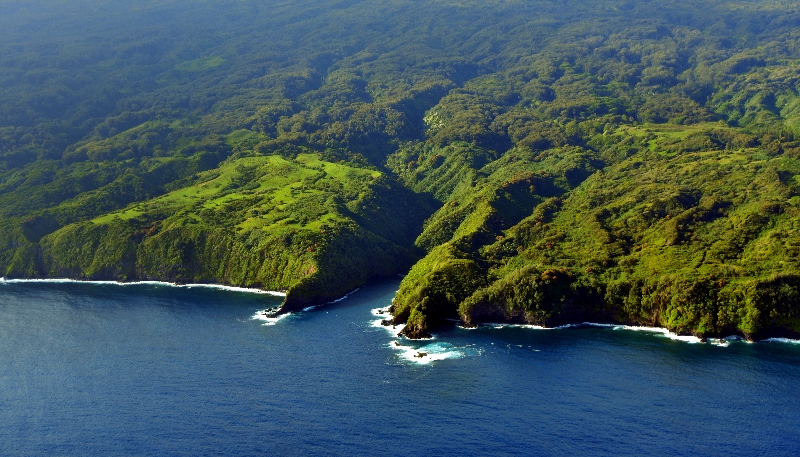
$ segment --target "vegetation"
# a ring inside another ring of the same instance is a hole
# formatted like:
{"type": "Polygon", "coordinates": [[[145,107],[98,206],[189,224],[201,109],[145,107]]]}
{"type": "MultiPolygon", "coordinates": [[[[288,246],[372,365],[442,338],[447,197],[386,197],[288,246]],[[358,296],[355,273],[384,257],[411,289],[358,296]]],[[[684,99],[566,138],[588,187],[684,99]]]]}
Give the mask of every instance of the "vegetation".
{"type": "Polygon", "coordinates": [[[0,2],[0,246],[0,275],[14,277],[146,278],[223,283],[287,290],[286,310],[328,300],[376,276],[408,272],[391,309],[409,337],[423,336],[447,317],[472,325],[484,321],[515,321],[546,325],[593,320],[664,326],[674,331],[699,335],[800,336],[799,218],[800,128],[800,10],[796,1],[735,0],[555,1],[389,0],[188,2],[180,0],[121,2],[0,2]]]}
{"type": "MultiPolygon", "coordinates": [[[[302,307],[330,298],[331,294],[344,294],[376,274],[389,275],[411,265],[418,255],[413,244],[414,237],[433,207],[430,201],[389,180],[381,172],[323,161],[316,154],[299,154],[292,159],[278,155],[231,158],[212,171],[199,173],[191,183],[169,193],[87,221],[70,224],[45,235],[26,249],[38,250],[36,262],[26,264],[31,270],[18,273],[59,277],[141,279],[165,279],[183,282],[216,282],[289,291],[286,308],[302,307]]],[[[37,225],[28,221],[29,232],[36,231],[37,225]]]]}

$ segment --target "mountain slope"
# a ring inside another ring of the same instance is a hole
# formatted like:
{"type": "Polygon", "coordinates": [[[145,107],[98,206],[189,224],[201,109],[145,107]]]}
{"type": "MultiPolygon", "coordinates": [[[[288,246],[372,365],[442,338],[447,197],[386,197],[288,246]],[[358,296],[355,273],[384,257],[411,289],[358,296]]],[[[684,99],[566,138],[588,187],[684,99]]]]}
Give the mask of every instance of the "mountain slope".
{"type": "Polygon", "coordinates": [[[92,279],[155,279],[186,282],[214,282],[289,291],[284,308],[288,310],[315,304],[345,293],[373,277],[397,274],[410,266],[419,256],[412,240],[434,207],[431,202],[390,181],[380,172],[323,161],[313,154],[301,154],[295,157],[257,156],[230,160],[212,171],[199,174],[192,184],[169,193],[87,221],[70,224],[42,237],[38,243],[19,249],[39,251],[29,271],[35,275],[92,279]]]}
{"type": "MultiPolygon", "coordinates": [[[[757,148],[674,153],[643,152],[594,174],[568,193],[554,196],[537,205],[524,220],[489,230],[479,248],[469,248],[470,238],[456,235],[415,266],[402,285],[394,305],[395,315],[410,322],[404,331],[413,336],[425,335],[437,317],[458,316],[467,326],[486,321],[513,321],[548,326],[587,321],[620,322],[631,324],[666,327],[677,332],[709,337],[737,333],[752,338],[776,334],[796,336],[800,330],[800,319],[796,306],[800,297],[800,235],[797,231],[800,220],[800,150],[797,146],[776,156],[757,148]]],[[[716,129],[693,134],[724,136],[728,132],[716,129]]],[[[677,145],[693,142],[691,135],[677,145]]]]}
{"type": "Polygon", "coordinates": [[[392,308],[409,336],[422,336],[446,318],[459,318],[469,325],[486,320],[514,320],[548,325],[590,319],[658,325],[692,334],[797,335],[794,250],[796,131],[800,123],[800,15],[797,1],[526,1],[400,0],[187,2],[183,0],[120,2],[0,1],[0,221],[0,276],[141,279],[218,282],[289,290],[286,310],[330,299],[376,276],[403,272],[413,264],[392,308]]]}

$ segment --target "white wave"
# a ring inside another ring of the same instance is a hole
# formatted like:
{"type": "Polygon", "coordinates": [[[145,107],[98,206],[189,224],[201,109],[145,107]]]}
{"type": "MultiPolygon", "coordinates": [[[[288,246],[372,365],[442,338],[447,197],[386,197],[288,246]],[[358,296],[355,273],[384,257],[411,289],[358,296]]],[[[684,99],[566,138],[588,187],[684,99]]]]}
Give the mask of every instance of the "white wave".
{"type": "MultiPolygon", "coordinates": [[[[609,324],[588,322],[579,323],[567,324],[560,326],[552,327],[552,329],[560,329],[583,328],[589,327],[596,328],[615,328],[619,326],[616,324],[609,324]]],[[[538,326],[533,326],[533,328],[542,329],[551,329],[538,326]]]]}
{"type": "Polygon", "coordinates": [[[706,343],[716,346],[723,347],[727,347],[729,346],[731,341],[726,339],[708,338],[706,343]]]}
{"type": "Polygon", "coordinates": [[[466,327],[459,325],[456,326],[459,328],[465,330],[475,330],[479,328],[478,326],[470,327],[466,327]]]}
{"type": "MultiPolygon", "coordinates": [[[[551,328],[528,324],[479,324],[479,326],[490,327],[495,329],[512,328],[519,328],[541,330],[551,330],[555,328],[551,328]]],[[[560,328],[562,327],[555,327],[560,328]]]]}
{"type": "Polygon", "coordinates": [[[678,335],[665,328],[655,327],[645,327],[635,326],[620,325],[612,327],[615,330],[622,330],[637,331],[661,334],[661,336],[675,340],[681,341],[692,344],[701,343],[702,341],[700,338],[693,336],[678,335]]]}
{"type": "Polygon", "coordinates": [[[129,282],[100,280],[96,281],[86,280],[78,280],[63,278],[29,279],[8,279],[0,277],[0,284],[39,283],[55,283],[60,284],[69,283],[103,285],[116,285],[120,286],[143,285],[155,285],[182,288],[206,288],[236,292],[260,294],[285,297],[287,293],[278,291],[270,291],[261,289],[229,286],[218,284],[181,284],[159,281],[133,281],[129,282]]]}
{"type": "MultiPolygon", "coordinates": [[[[31,279],[7,279],[3,277],[0,277],[0,284],[8,284],[31,283],[74,283],[97,284],[134,284],[132,283],[125,283],[114,281],[93,281],[77,280],[62,278],[31,279]]],[[[151,284],[156,282],[147,282],[151,284]]],[[[140,284],[145,283],[143,280],[140,284]]]]}
{"type": "Polygon", "coordinates": [[[382,323],[383,319],[379,319],[371,322],[371,326],[377,328],[381,328],[387,331],[394,337],[398,337],[402,331],[405,327],[405,324],[391,325],[383,325],[382,323]]]}
{"type": "Polygon", "coordinates": [[[435,361],[456,358],[461,358],[465,356],[463,352],[453,349],[445,343],[433,343],[417,348],[409,346],[401,345],[396,341],[389,344],[394,349],[400,351],[399,357],[405,361],[412,362],[417,364],[426,365],[435,361]]]}
{"type": "Polygon", "coordinates": [[[551,327],[546,327],[538,325],[528,324],[478,324],[481,326],[486,326],[497,329],[508,328],[519,328],[537,330],[561,330],[565,329],[589,327],[606,328],[613,328],[619,326],[614,324],[606,324],[587,322],[582,323],[566,324],[561,326],[551,327]]]}
{"type": "Polygon", "coordinates": [[[721,347],[727,347],[733,342],[740,342],[742,341],[747,342],[745,339],[737,335],[732,335],[722,338],[709,338],[705,341],[709,344],[721,347]]]}
{"type": "Polygon", "coordinates": [[[581,324],[579,324],[586,327],[607,328],[612,328],[616,327],[616,324],[593,323],[591,323],[593,322],[585,322],[581,324]]]}
{"type": "Polygon", "coordinates": [[[376,320],[371,321],[371,326],[377,328],[381,328],[387,331],[394,337],[398,337],[402,331],[405,327],[405,324],[389,325],[383,325],[383,321],[388,319],[392,319],[394,317],[388,311],[388,307],[384,307],[380,308],[376,308],[371,310],[372,315],[381,318],[376,320]]]}
{"type": "Polygon", "coordinates": [[[264,311],[258,311],[252,316],[251,320],[257,320],[264,321],[264,326],[269,326],[276,325],[280,321],[292,315],[292,313],[287,313],[278,315],[274,317],[270,317],[264,314],[264,311]]]}
{"type": "Polygon", "coordinates": [[[762,341],[766,342],[783,343],[796,344],[800,344],[800,340],[795,339],[783,338],[770,338],[762,341]]]}
{"type": "Polygon", "coordinates": [[[593,327],[600,328],[607,328],[615,330],[622,330],[639,331],[657,333],[664,337],[693,344],[703,342],[700,338],[693,336],[678,335],[665,328],[655,327],[630,326],[624,325],[610,324],[588,322],[569,324],[555,327],[545,327],[537,325],[523,324],[480,324],[486,326],[497,329],[510,328],[520,328],[536,330],[559,330],[577,328],[593,327]]]}
{"type": "Polygon", "coordinates": [[[208,288],[236,292],[262,294],[280,297],[285,297],[287,293],[279,291],[272,291],[260,289],[230,286],[215,284],[188,284],[184,285],[176,284],[169,284],[176,287],[195,288],[208,288]]]}
{"type": "Polygon", "coordinates": [[[339,298],[328,302],[326,303],[331,304],[341,302],[356,292],[360,290],[360,288],[357,288],[339,298]]]}

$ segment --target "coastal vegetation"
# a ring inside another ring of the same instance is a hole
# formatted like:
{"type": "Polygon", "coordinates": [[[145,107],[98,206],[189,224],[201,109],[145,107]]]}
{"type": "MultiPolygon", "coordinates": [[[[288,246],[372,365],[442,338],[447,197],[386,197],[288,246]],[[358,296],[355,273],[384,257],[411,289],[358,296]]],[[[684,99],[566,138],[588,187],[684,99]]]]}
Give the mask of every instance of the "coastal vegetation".
{"type": "Polygon", "coordinates": [[[800,5],[793,1],[629,1],[625,0],[501,1],[450,0],[209,2],[162,1],[61,3],[0,1],[0,258],[0,276],[210,282],[288,291],[284,311],[332,300],[374,277],[406,273],[391,310],[408,337],[424,337],[445,319],[458,319],[465,325],[501,321],[550,326],[591,320],[657,326],[699,337],[738,334],[751,338],[800,335],[800,118],[800,5]]]}

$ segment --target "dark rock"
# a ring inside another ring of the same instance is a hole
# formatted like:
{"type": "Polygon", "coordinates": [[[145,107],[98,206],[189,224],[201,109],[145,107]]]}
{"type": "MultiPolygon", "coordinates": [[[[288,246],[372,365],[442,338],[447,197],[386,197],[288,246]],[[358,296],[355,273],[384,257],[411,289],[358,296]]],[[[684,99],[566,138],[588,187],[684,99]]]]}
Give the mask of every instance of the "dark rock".
{"type": "Polygon", "coordinates": [[[422,339],[431,338],[430,334],[425,327],[421,328],[417,326],[407,325],[400,333],[410,339],[422,339]]]}

